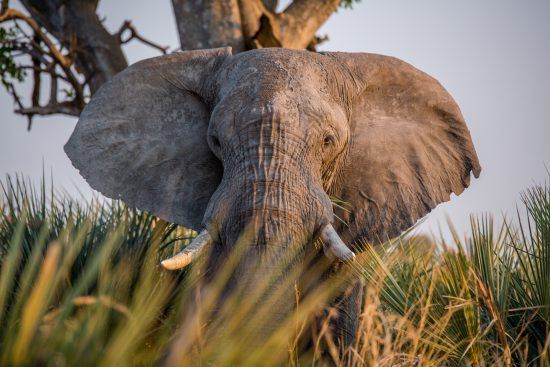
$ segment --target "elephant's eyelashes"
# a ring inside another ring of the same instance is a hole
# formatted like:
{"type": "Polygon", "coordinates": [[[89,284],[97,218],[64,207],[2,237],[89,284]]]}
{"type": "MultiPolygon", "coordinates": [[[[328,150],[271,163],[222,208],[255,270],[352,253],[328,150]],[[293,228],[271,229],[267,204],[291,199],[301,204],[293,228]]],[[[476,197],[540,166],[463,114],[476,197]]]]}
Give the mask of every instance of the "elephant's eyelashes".
{"type": "Polygon", "coordinates": [[[323,144],[325,148],[329,148],[336,144],[336,138],[331,134],[326,134],[323,140],[323,144]]]}
{"type": "Polygon", "coordinates": [[[208,138],[209,145],[212,152],[220,159],[221,159],[221,144],[219,138],[215,135],[209,135],[208,138]]]}
{"type": "Polygon", "coordinates": [[[220,147],[220,142],[218,138],[214,135],[210,135],[210,143],[212,148],[216,150],[218,150],[220,147]]]}

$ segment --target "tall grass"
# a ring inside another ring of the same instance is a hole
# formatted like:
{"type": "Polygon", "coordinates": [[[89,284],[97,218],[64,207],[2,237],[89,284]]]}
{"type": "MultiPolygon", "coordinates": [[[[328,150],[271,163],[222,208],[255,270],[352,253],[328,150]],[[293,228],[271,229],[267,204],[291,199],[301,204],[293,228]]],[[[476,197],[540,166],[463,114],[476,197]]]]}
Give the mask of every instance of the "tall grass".
{"type": "Polygon", "coordinates": [[[521,208],[527,214],[496,228],[490,216],[472,218],[470,237],[462,240],[455,234],[453,244],[416,235],[398,239],[377,247],[368,246],[343,276],[304,295],[297,289],[290,302],[295,310],[275,327],[262,345],[255,342],[258,327],[269,320],[271,310],[288,296],[273,291],[269,284],[254,284],[254,291],[245,287],[220,308],[221,290],[239,256],[237,250],[206,287],[199,281],[205,269],[201,263],[181,272],[166,272],[158,266],[159,260],[187,245],[196,233],[165,223],[146,213],[127,208],[119,202],[81,204],[64,195],[46,191],[43,184],[37,191],[21,179],[8,177],[2,184],[0,223],[0,365],[145,366],[161,363],[172,365],[304,366],[332,364],[347,366],[549,366],[550,359],[550,185],[535,186],[524,193],[521,208]],[[356,343],[346,350],[337,350],[328,318],[337,317],[335,310],[320,312],[350,276],[362,278],[366,285],[356,343]],[[307,335],[313,335],[313,344],[306,348],[299,341],[307,335]]]}

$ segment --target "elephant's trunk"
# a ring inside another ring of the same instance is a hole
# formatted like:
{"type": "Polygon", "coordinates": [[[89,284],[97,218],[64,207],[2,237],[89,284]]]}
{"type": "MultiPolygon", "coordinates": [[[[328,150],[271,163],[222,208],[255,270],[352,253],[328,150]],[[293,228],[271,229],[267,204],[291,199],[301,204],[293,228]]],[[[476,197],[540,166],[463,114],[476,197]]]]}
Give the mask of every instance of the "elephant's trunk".
{"type": "Polygon", "coordinates": [[[283,262],[287,262],[294,257],[298,257],[303,253],[304,247],[318,230],[321,219],[318,213],[322,211],[318,204],[303,188],[294,183],[295,187],[285,187],[284,181],[263,180],[244,183],[249,189],[235,189],[240,192],[227,211],[226,217],[220,217],[217,228],[218,232],[217,239],[225,250],[229,252],[235,250],[239,251],[244,248],[238,272],[246,275],[251,268],[258,266],[265,268],[281,266],[283,262]]]}
{"type": "Polygon", "coordinates": [[[322,226],[330,222],[332,217],[332,206],[329,198],[323,189],[321,176],[317,167],[312,167],[310,153],[301,137],[296,137],[296,131],[283,124],[280,115],[273,113],[258,117],[261,121],[253,120],[221,145],[220,152],[224,167],[223,180],[211,200],[205,216],[205,224],[215,239],[222,243],[225,247],[232,247],[245,233],[251,245],[260,247],[269,246],[284,248],[294,243],[303,243],[310,239],[322,226]]]}
{"type": "Polygon", "coordinates": [[[323,188],[320,168],[311,165],[318,161],[311,158],[305,142],[297,137],[294,132],[285,130],[275,120],[252,123],[238,133],[238,139],[225,141],[219,147],[224,166],[223,180],[210,201],[203,223],[206,228],[192,245],[164,264],[172,268],[186,264],[204,248],[214,242],[214,247],[208,262],[207,281],[214,279],[225,271],[217,272],[237,253],[239,258],[231,272],[222,291],[224,299],[232,300],[235,296],[239,302],[225,301],[226,307],[236,307],[235,313],[250,312],[246,319],[254,329],[255,341],[264,340],[291,315],[295,304],[296,290],[303,270],[309,267],[306,254],[312,253],[314,258],[317,252],[313,246],[313,240],[319,236],[325,243],[325,252],[329,257],[347,260],[353,257],[353,253],[343,244],[331,224],[333,215],[331,200],[323,188]]]}

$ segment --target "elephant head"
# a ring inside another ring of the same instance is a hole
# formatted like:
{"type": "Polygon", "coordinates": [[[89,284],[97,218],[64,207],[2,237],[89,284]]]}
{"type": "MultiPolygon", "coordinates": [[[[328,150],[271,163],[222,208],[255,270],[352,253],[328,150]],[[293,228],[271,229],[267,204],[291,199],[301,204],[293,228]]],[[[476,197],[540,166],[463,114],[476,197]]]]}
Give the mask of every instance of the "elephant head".
{"type": "Polygon", "coordinates": [[[260,49],[232,55],[229,48],[174,53],[138,62],[116,76],[97,92],[82,113],[75,130],[65,148],[74,165],[93,187],[108,197],[124,200],[128,205],[149,211],[162,218],[202,232],[182,253],[162,264],[171,269],[186,266],[207,244],[214,244],[213,256],[225,256],[245,230],[250,229],[249,243],[254,261],[269,267],[269,253],[283,253],[293,246],[305,246],[322,237],[327,255],[344,260],[351,258],[353,246],[358,240],[382,241],[399,234],[440,203],[449,200],[451,193],[460,194],[469,184],[470,172],[478,176],[480,168],[470,135],[458,106],[436,80],[402,61],[389,57],[364,53],[321,53],[284,49],[260,49]],[[332,206],[331,195],[349,204],[349,210],[339,211],[332,206]]]}

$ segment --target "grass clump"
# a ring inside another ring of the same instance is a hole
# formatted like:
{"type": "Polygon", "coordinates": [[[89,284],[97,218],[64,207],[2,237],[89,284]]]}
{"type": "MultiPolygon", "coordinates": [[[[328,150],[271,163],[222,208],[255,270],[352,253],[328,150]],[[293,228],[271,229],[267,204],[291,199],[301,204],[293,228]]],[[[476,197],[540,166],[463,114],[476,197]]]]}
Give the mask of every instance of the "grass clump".
{"type": "MultiPolygon", "coordinates": [[[[332,364],[352,366],[548,366],[550,345],[550,188],[548,184],[530,188],[521,198],[527,219],[508,222],[497,229],[489,215],[472,220],[470,236],[463,241],[456,235],[452,244],[419,236],[400,238],[378,247],[365,246],[365,250],[350,268],[354,277],[361,277],[365,284],[362,311],[356,343],[346,350],[336,350],[327,321],[316,331],[312,349],[302,349],[297,339],[310,332],[312,321],[335,294],[335,287],[321,287],[303,297],[296,292],[295,311],[272,332],[265,344],[249,349],[254,340],[254,326],[269,318],[270,310],[280,297],[269,293],[269,285],[260,285],[255,297],[231,299],[225,304],[239,306],[215,310],[228,269],[219,269],[220,277],[209,287],[197,292],[201,271],[201,263],[183,272],[165,272],[158,267],[159,260],[187,245],[196,233],[164,222],[146,213],[127,208],[118,202],[81,204],[65,196],[46,192],[43,186],[37,191],[19,178],[7,178],[2,184],[0,223],[0,365],[148,366],[161,362],[174,365],[304,366],[332,364]]],[[[327,318],[337,316],[329,310],[327,318]]]]}

